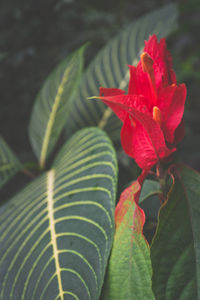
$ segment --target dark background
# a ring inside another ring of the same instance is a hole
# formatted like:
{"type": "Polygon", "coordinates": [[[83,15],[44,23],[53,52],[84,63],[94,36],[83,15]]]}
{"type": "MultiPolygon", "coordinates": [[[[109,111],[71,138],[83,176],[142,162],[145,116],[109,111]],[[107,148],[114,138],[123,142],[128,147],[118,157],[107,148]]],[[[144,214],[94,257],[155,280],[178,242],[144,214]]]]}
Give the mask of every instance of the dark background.
{"type": "MultiPolygon", "coordinates": [[[[55,66],[71,52],[86,42],[91,41],[86,53],[86,65],[88,64],[100,48],[130,22],[136,18],[169,2],[170,1],[142,0],[138,1],[130,0],[53,0],[0,0],[0,116],[0,133],[23,162],[32,159],[31,148],[29,142],[27,130],[31,111],[37,93],[47,76],[55,66]]],[[[188,92],[185,116],[186,124],[186,137],[181,146],[180,153],[182,160],[200,171],[200,60],[200,0],[183,0],[175,1],[179,7],[179,29],[168,38],[167,43],[173,57],[174,66],[178,81],[186,83],[188,92]]]]}

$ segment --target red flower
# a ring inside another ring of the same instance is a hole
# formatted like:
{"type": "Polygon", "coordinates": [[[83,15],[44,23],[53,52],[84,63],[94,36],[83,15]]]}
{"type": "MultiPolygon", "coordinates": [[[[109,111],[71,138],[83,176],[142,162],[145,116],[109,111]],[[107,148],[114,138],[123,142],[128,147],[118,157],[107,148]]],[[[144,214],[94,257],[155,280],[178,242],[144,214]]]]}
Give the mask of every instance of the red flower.
{"type": "Polygon", "coordinates": [[[165,39],[163,37],[158,43],[156,35],[152,35],[145,43],[144,51],[141,56],[141,60],[136,67],[130,65],[130,78],[128,90],[128,94],[119,89],[107,88],[100,88],[100,99],[112,109],[114,113],[118,116],[123,123],[121,134],[121,141],[123,149],[129,156],[133,157],[138,165],[143,169],[149,169],[154,165],[167,157],[176,150],[175,146],[184,135],[184,126],[182,120],[186,95],[186,88],[184,84],[177,85],[175,73],[172,68],[172,59],[166,47],[165,39]]]}

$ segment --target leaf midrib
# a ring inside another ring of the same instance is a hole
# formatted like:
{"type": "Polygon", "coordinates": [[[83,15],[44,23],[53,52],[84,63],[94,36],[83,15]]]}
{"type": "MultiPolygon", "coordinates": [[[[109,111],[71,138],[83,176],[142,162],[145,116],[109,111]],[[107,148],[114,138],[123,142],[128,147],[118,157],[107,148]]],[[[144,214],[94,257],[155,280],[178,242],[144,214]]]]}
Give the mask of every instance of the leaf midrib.
{"type": "Polygon", "coordinates": [[[53,255],[54,253],[56,272],[57,276],[58,284],[60,299],[63,300],[64,300],[64,293],[62,285],[61,274],[61,270],[59,260],[59,254],[57,246],[56,235],[55,227],[54,212],[53,202],[54,198],[54,187],[55,173],[55,169],[54,171],[53,169],[48,172],[47,181],[47,203],[49,219],[49,224],[51,236],[52,245],[53,249],[53,255]]]}
{"type": "Polygon", "coordinates": [[[51,136],[51,132],[54,124],[55,122],[55,117],[64,91],[64,86],[68,78],[69,72],[71,71],[71,67],[68,67],[65,71],[63,75],[63,77],[61,83],[58,87],[51,113],[50,114],[46,129],[45,133],[41,150],[40,159],[40,166],[43,170],[45,164],[49,142],[51,136]]]}

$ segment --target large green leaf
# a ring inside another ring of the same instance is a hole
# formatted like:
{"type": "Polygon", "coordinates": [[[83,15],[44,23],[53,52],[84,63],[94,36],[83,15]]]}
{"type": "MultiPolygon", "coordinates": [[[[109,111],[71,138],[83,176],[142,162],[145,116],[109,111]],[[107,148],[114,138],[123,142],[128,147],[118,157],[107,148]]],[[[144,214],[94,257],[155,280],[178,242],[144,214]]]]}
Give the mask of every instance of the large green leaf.
{"type": "Polygon", "coordinates": [[[22,165],[21,164],[15,155],[11,150],[2,137],[0,137],[0,188],[13,176],[21,169],[22,169],[22,165]]]}
{"type": "Polygon", "coordinates": [[[35,300],[92,299],[98,299],[103,281],[106,265],[113,239],[114,227],[114,215],[117,172],[115,153],[109,140],[101,130],[94,128],[79,131],[62,149],[53,165],[52,169],[38,178],[4,206],[0,209],[0,300],[35,300]]]}
{"type": "Polygon", "coordinates": [[[135,196],[141,188],[139,183],[136,181],[122,193],[118,205],[120,204],[119,210],[116,214],[116,231],[111,256],[109,262],[107,275],[103,289],[102,300],[121,300],[146,299],[146,300],[155,299],[152,291],[151,280],[152,273],[151,268],[150,254],[149,247],[142,233],[145,219],[143,211],[137,204],[135,200],[135,196]]]}
{"type": "Polygon", "coordinates": [[[65,59],[53,72],[47,79],[37,97],[33,110],[30,122],[29,131],[30,140],[41,167],[44,167],[47,158],[53,149],[54,146],[58,139],[66,120],[66,113],[68,102],[76,87],[81,74],[83,62],[83,52],[86,46],[83,46],[77,51],[65,59]]]}
{"type": "Polygon", "coordinates": [[[175,4],[170,4],[166,6],[143,17],[142,17],[134,22],[119,35],[108,43],[100,52],[92,62],[86,71],[72,100],[69,110],[69,116],[67,119],[67,123],[66,128],[68,135],[85,126],[97,125],[101,128],[104,128],[112,138],[119,138],[119,128],[121,127],[121,123],[113,113],[111,116],[111,111],[99,100],[87,100],[87,97],[99,96],[99,86],[126,89],[129,81],[129,74],[128,65],[135,65],[138,61],[140,53],[144,46],[144,40],[148,38],[151,34],[156,33],[159,38],[168,35],[176,25],[177,12],[175,4]]]}
{"type": "Polygon", "coordinates": [[[200,174],[186,167],[180,167],[173,171],[175,177],[173,185],[169,193],[167,202],[163,206],[160,211],[159,219],[159,223],[156,235],[151,248],[151,253],[153,269],[153,289],[155,293],[156,299],[162,300],[171,300],[178,299],[182,300],[195,299],[200,299],[200,218],[200,174]]]}

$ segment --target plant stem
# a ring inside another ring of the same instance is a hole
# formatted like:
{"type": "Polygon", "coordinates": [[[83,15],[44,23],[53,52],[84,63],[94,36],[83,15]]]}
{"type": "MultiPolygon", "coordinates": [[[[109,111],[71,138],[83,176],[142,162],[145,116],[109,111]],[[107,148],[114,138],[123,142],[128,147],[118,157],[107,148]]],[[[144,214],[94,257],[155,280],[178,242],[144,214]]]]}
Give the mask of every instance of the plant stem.
{"type": "Polygon", "coordinates": [[[156,167],[156,172],[157,178],[159,181],[161,189],[161,194],[159,194],[159,199],[161,204],[163,204],[165,202],[167,193],[166,188],[166,173],[162,167],[160,163],[158,163],[156,167]]]}
{"type": "Polygon", "coordinates": [[[30,178],[33,179],[36,177],[35,174],[32,173],[32,172],[25,168],[21,169],[21,172],[30,178]]]}

